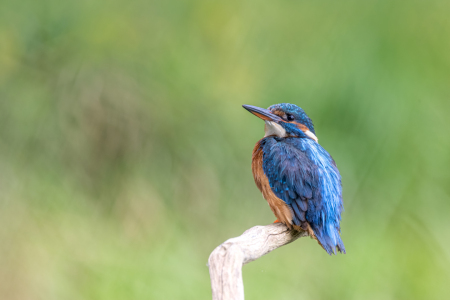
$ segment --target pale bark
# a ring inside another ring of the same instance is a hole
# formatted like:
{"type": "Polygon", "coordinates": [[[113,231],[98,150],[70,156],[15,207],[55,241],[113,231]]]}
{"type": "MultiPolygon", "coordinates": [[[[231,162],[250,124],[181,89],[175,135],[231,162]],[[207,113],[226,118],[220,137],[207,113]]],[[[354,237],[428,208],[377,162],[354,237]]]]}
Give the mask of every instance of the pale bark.
{"type": "Polygon", "coordinates": [[[211,279],[212,293],[213,300],[244,300],[244,289],[242,275],[242,266],[245,264],[255,260],[268,253],[301,237],[309,235],[303,231],[289,230],[286,226],[280,223],[270,224],[270,225],[253,227],[245,231],[241,236],[229,239],[217,247],[211,254],[208,261],[209,270],[211,279]]]}

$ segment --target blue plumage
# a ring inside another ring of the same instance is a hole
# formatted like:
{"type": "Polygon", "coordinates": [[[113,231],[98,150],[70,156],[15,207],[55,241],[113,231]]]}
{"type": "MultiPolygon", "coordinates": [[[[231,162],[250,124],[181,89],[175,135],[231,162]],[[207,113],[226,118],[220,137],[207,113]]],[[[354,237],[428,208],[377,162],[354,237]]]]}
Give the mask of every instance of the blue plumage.
{"type": "Polygon", "coordinates": [[[285,114],[287,113],[292,115],[297,122],[306,126],[311,132],[315,134],[315,130],[312,121],[304,111],[304,110],[296,105],[288,103],[279,103],[281,104],[276,104],[269,107],[268,110],[275,112],[278,111],[285,114]]]}
{"type": "MultiPolygon", "coordinates": [[[[307,230],[309,226],[317,240],[329,254],[336,253],[336,250],[345,253],[345,248],[340,236],[340,227],[341,213],[343,209],[341,181],[340,174],[332,157],[318,144],[312,122],[302,109],[295,105],[283,103],[275,105],[266,110],[250,106],[243,106],[266,121],[266,135],[255,147],[254,153],[262,153],[262,167],[264,174],[267,178],[272,192],[288,206],[292,215],[291,225],[307,230]]],[[[263,194],[268,201],[270,196],[263,194]]],[[[260,187],[261,183],[257,182],[258,187],[260,187]]],[[[259,171],[254,170],[254,175],[259,171]]]]}

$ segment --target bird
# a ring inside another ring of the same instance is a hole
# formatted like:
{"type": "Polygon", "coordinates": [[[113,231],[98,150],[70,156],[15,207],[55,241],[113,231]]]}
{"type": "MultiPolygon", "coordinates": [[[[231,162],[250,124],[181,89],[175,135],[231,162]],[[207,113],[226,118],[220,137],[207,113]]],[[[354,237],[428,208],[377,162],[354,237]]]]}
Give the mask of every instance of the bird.
{"type": "Polygon", "coordinates": [[[344,245],[340,235],[340,224],[343,207],[341,176],[335,162],[331,156],[318,142],[313,123],[304,110],[295,104],[286,103],[274,104],[267,109],[249,105],[242,105],[246,110],[265,121],[265,136],[257,142],[253,150],[251,167],[255,183],[277,218],[275,222],[280,222],[286,225],[290,230],[305,231],[316,240],[329,255],[340,253],[346,253],[344,245]]]}

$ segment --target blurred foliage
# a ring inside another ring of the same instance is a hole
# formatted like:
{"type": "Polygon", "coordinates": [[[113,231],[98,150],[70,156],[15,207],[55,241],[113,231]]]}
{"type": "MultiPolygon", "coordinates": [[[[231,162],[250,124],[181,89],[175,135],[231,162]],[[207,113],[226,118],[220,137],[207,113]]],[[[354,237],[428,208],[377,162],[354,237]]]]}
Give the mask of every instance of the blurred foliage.
{"type": "Polygon", "coordinates": [[[216,245],[254,225],[270,223],[275,219],[253,182],[250,167],[252,147],[263,134],[263,123],[240,107],[242,103],[267,107],[273,103],[290,102],[302,106],[314,121],[321,144],[334,156],[343,177],[345,210],[341,232],[349,254],[330,257],[312,240],[302,239],[243,268],[247,299],[446,299],[450,293],[450,137],[450,35],[449,2],[438,0],[422,1],[255,1],[159,0],[5,1],[0,2],[0,299],[206,299],[210,297],[207,257],[216,245]]]}

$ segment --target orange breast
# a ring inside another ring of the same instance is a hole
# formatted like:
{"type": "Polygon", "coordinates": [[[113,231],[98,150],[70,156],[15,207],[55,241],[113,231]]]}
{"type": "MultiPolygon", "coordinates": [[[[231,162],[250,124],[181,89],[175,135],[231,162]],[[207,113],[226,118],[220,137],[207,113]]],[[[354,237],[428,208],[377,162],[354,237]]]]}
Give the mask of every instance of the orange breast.
{"type": "Polygon", "coordinates": [[[290,228],[292,228],[292,212],[288,205],[281,199],[275,195],[270,187],[269,181],[263,170],[263,153],[260,147],[260,140],[255,146],[252,157],[252,170],[255,182],[258,188],[268,203],[271,209],[280,222],[284,223],[286,225],[290,228]]]}

